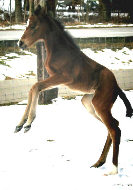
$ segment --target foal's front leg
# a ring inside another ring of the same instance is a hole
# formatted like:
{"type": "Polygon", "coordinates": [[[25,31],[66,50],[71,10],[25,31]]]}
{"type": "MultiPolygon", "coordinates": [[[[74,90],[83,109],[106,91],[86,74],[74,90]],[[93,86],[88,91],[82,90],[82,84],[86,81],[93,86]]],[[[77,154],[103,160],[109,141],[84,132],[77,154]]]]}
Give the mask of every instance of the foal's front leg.
{"type": "Polygon", "coordinates": [[[27,106],[25,110],[24,114],[20,122],[17,126],[14,132],[16,133],[20,131],[23,127],[23,126],[26,122],[27,121],[30,108],[32,99],[32,88],[29,93],[27,106]]]}
{"type": "Polygon", "coordinates": [[[39,92],[46,90],[63,83],[64,84],[70,81],[65,77],[61,75],[54,75],[52,76],[47,79],[43,81],[38,82],[34,85],[32,87],[29,93],[28,103],[24,114],[22,118],[22,119],[17,127],[16,126],[15,132],[19,132],[23,127],[24,123],[25,125],[25,132],[29,131],[30,127],[31,129],[31,124],[35,118],[36,114],[36,110],[37,102],[39,94],[39,92]]]}
{"type": "MultiPolygon", "coordinates": [[[[24,126],[25,130],[24,132],[26,132],[30,130],[31,126],[31,124],[34,120],[36,116],[36,105],[37,107],[39,92],[42,90],[39,90],[39,82],[34,85],[32,87],[29,93],[29,100],[31,97],[31,103],[29,107],[28,104],[25,112],[28,112],[23,114],[26,116],[28,116],[28,117],[24,119],[26,119],[25,128],[24,126]]],[[[44,80],[43,82],[45,82],[44,80]]]]}

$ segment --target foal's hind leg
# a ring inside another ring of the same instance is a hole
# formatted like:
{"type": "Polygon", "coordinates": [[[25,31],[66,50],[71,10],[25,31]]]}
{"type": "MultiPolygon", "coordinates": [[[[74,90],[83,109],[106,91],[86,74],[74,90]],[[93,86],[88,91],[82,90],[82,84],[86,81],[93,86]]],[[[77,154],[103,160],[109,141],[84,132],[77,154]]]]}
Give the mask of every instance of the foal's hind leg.
{"type": "Polygon", "coordinates": [[[100,119],[96,114],[94,108],[92,104],[92,101],[94,94],[86,94],[82,97],[81,101],[82,103],[90,114],[92,115],[97,119],[101,121],[100,119]]]}
{"type": "MultiPolygon", "coordinates": [[[[85,94],[82,99],[83,100],[81,100],[83,104],[90,114],[91,114],[97,119],[102,122],[101,120],[97,115],[93,105],[92,104],[92,100],[94,95],[92,94],[85,94]]],[[[99,159],[92,167],[98,167],[102,166],[105,162],[107,157],[107,155],[109,151],[112,141],[109,133],[108,132],[108,136],[103,150],[101,155],[99,159]]]]}
{"type": "MultiPolygon", "coordinates": [[[[104,97],[100,96],[101,92],[99,91],[94,97],[92,101],[93,104],[96,111],[98,115],[101,119],[102,121],[106,126],[108,130],[109,135],[108,136],[106,143],[107,143],[108,140],[108,148],[106,148],[106,144],[105,144],[105,148],[108,152],[108,149],[111,143],[111,141],[112,139],[113,147],[113,160],[112,158],[113,166],[113,170],[107,175],[112,175],[118,173],[118,162],[119,146],[120,142],[121,132],[118,126],[119,124],[119,122],[114,118],[113,117],[111,113],[111,108],[114,102],[114,99],[113,102],[111,97],[110,99],[111,95],[110,97],[111,91],[109,95],[109,97],[106,93],[104,97]],[[110,139],[111,136],[111,140],[110,139]]],[[[99,161],[93,166],[97,167],[97,164],[99,161]]],[[[113,94],[112,95],[113,97],[113,94]]]]}
{"type": "Polygon", "coordinates": [[[112,140],[109,133],[108,134],[107,139],[105,144],[101,155],[98,161],[93,165],[92,166],[92,167],[96,167],[97,168],[103,165],[106,161],[107,156],[112,142],[112,140]]]}

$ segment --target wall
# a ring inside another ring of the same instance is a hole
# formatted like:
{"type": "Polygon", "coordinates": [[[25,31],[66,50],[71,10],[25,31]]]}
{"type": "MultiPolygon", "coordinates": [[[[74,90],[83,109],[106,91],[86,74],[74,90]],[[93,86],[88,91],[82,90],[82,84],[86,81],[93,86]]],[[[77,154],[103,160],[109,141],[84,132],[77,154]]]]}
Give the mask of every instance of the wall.
{"type": "Polygon", "coordinates": [[[133,69],[123,69],[125,70],[122,69],[120,70],[113,70],[113,72],[116,77],[118,83],[120,87],[124,90],[133,90],[133,69]]]}
{"type": "Polygon", "coordinates": [[[27,99],[28,94],[29,90],[31,87],[36,81],[36,79],[17,79],[13,80],[8,80],[0,81],[0,104],[7,104],[17,102],[19,102],[25,99],[27,99]]]}
{"type": "MultiPolygon", "coordinates": [[[[115,76],[120,87],[124,90],[129,90],[133,89],[133,69],[128,69],[124,70],[120,69],[122,70],[113,70],[113,72],[115,76]]],[[[70,96],[79,95],[80,93],[72,91],[65,87],[61,88],[60,87],[58,95],[61,96],[67,97],[70,96]]]]}
{"type": "MultiPolygon", "coordinates": [[[[28,93],[31,87],[36,81],[36,79],[17,79],[13,80],[10,80],[0,81],[0,104],[7,104],[21,101],[27,99],[28,95],[28,93]]],[[[122,89],[127,90],[133,89],[133,69],[128,69],[126,70],[115,70],[113,71],[115,75],[119,85],[122,89]]],[[[65,96],[65,97],[78,95],[81,93],[77,92],[74,92],[65,87],[60,87],[59,89],[58,96],[65,96]]]]}

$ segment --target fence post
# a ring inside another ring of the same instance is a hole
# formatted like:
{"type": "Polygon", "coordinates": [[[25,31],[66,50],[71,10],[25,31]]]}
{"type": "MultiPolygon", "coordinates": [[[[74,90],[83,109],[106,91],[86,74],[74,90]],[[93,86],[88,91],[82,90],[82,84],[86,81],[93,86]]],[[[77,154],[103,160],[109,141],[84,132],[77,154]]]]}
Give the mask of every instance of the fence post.
{"type": "MultiPolygon", "coordinates": [[[[45,44],[43,42],[39,42],[39,44],[38,42],[36,46],[37,52],[37,71],[38,81],[44,80],[49,77],[49,76],[44,66],[45,59],[46,57],[45,44]]],[[[57,98],[58,94],[58,88],[54,88],[54,89],[44,91],[46,92],[41,92],[39,96],[38,104],[46,104],[51,103],[51,100],[55,98],[57,98]]],[[[51,16],[55,16],[55,5],[56,1],[54,0],[48,0],[50,1],[45,1],[47,2],[43,5],[46,6],[47,6],[48,15],[49,13],[51,16]],[[52,13],[54,14],[51,14],[52,13]]],[[[41,4],[41,1],[40,2],[41,4]]]]}

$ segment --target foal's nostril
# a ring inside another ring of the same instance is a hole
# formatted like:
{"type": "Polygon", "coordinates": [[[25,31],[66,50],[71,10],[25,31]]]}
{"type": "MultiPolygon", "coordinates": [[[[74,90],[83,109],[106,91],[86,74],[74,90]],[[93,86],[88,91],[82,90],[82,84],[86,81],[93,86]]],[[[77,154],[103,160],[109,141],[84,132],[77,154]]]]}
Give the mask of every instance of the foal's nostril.
{"type": "Polygon", "coordinates": [[[25,48],[26,50],[27,46],[23,41],[19,41],[18,44],[19,47],[24,50],[25,48]]]}
{"type": "Polygon", "coordinates": [[[20,40],[18,44],[20,48],[21,47],[22,47],[24,43],[21,41],[20,40]]]}

